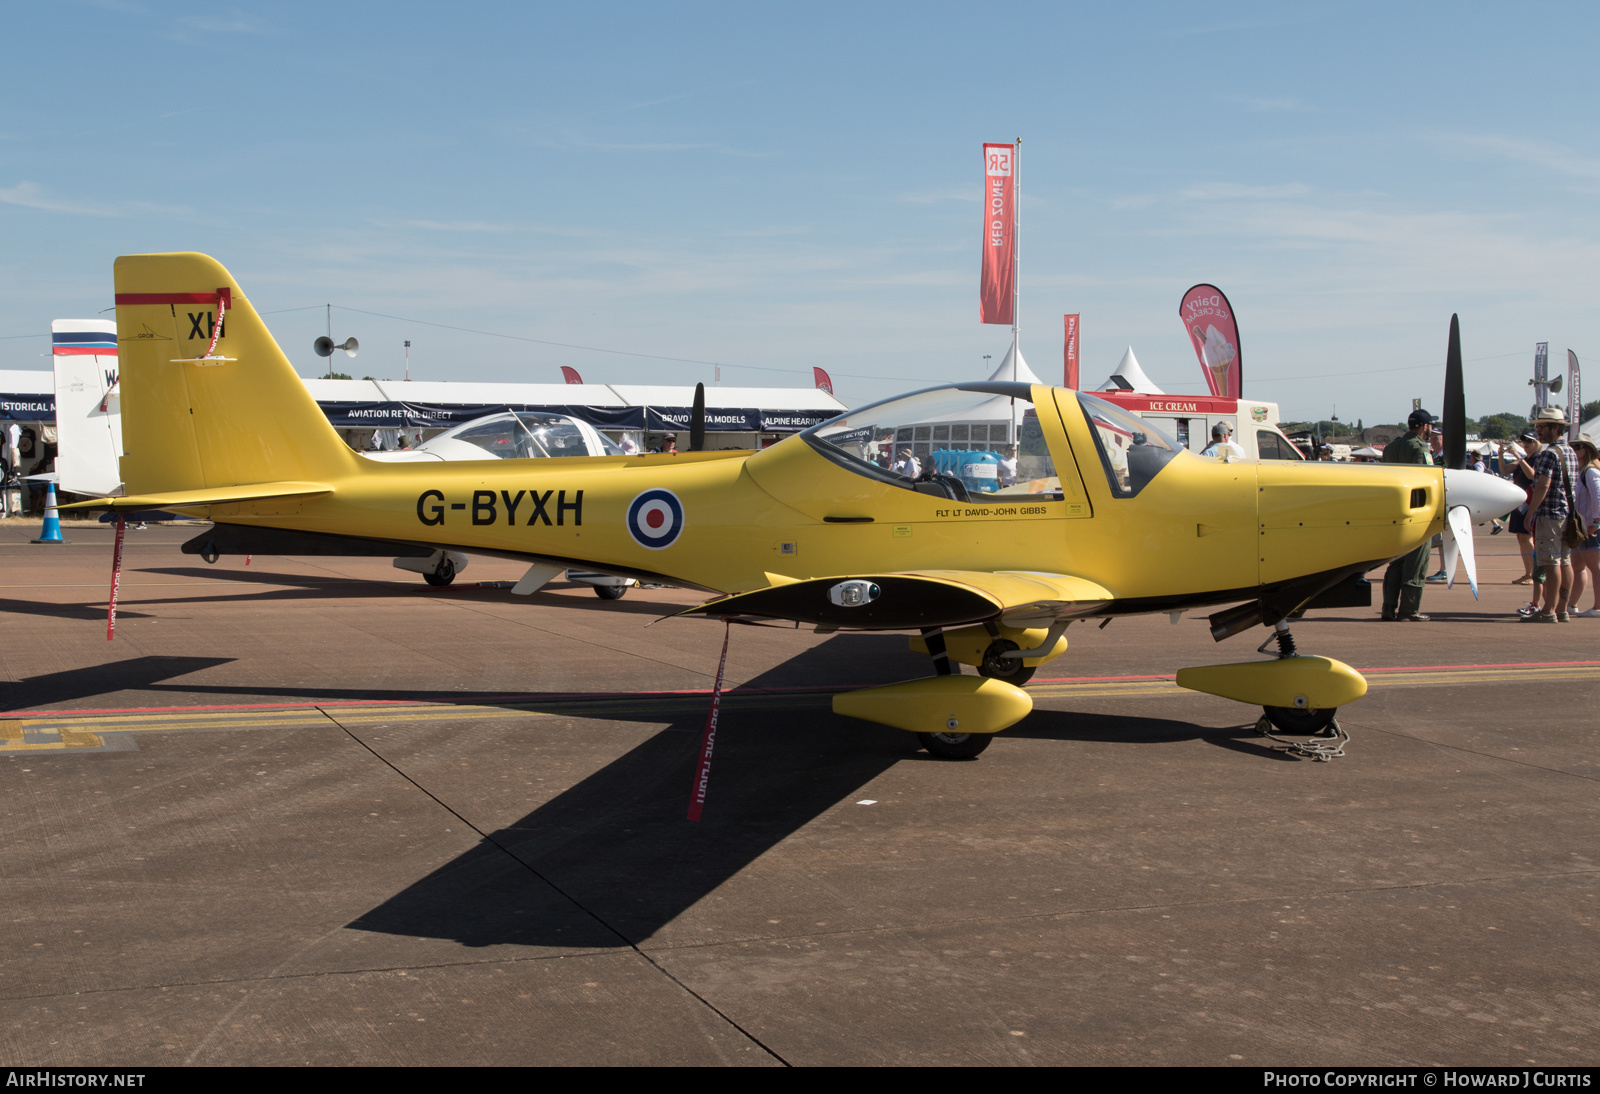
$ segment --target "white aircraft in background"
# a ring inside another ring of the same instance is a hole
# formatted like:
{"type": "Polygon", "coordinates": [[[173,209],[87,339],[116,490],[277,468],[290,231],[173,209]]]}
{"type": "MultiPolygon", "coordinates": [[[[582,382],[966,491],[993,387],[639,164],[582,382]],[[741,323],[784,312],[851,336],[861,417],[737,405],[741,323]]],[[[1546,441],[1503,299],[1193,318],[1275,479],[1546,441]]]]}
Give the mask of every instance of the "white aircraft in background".
{"type": "MultiPolygon", "coordinates": [[[[120,465],[122,440],[115,322],[95,319],[65,319],[52,322],[58,440],[57,477],[59,490],[95,497],[124,496],[120,465]]],[[[460,424],[410,450],[360,453],[364,458],[381,462],[482,460],[485,453],[510,460],[625,454],[621,448],[586,422],[554,412],[506,411],[460,424]]],[[[351,549],[355,544],[322,541],[302,535],[279,542],[266,539],[248,541],[215,536],[195,538],[193,552],[212,563],[223,553],[392,554],[392,544],[378,551],[351,549]]],[[[392,559],[394,567],[421,574],[430,585],[447,586],[468,564],[468,557],[459,551],[432,550],[392,559]]],[[[619,599],[636,579],[568,569],[567,579],[589,585],[604,599],[619,599]]],[[[554,575],[546,575],[536,584],[526,578],[511,589],[515,595],[529,595],[554,575]]],[[[241,530],[230,525],[230,536],[241,530]]]]}

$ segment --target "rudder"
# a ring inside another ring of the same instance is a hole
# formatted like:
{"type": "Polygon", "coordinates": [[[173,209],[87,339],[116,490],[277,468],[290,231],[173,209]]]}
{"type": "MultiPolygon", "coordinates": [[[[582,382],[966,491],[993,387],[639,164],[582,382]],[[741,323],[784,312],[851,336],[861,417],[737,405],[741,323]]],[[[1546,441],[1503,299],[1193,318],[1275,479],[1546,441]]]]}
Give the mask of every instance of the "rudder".
{"type": "Polygon", "coordinates": [[[114,266],[123,436],[122,475],[129,495],[285,481],[322,482],[355,470],[356,455],[342,442],[229,272],[217,261],[199,252],[120,256],[114,266]]]}

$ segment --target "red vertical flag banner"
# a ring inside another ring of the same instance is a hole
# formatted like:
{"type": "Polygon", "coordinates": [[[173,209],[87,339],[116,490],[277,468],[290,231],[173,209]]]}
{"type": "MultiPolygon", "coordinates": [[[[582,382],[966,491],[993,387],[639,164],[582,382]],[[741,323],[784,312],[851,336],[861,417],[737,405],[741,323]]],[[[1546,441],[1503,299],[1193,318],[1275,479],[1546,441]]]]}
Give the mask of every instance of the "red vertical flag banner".
{"type": "Polygon", "coordinates": [[[830,377],[824,369],[815,366],[813,367],[815,387],[833,396],[834,393],[830,377]]]}
{"type": "Polygon", "coordinates": [[[1064,387],[1075,390],[1079,388],[1079,360],[1080,314],[1069,314],[1064,316],[1065,329],[1064,348],[1064,387]]]}
{"type": "Polygon", "coordinates": [[[984,144],[984,225],[980,282],[980,322],[987,324],[1012,324],[1014,320],[1015,276],[1015,146],[1011,144],[984,144]]]}
{"type": "Polygon", "coordinates": [[[580,374],[574,368],[567,366],[561,366],[561,371],[563,375],[565,383],[569,385],[582,385],[583,381],[580,374]]]}
{"type": "Polygon", "coordinates": [[[1574,352],[1568,349],[1568,375],[1566,379],[1569,396],[1568,418],[1569,422],[1569,440],[1575,437],[1578,427],[1582,421],[1582,403],[1579,359],[1574,352]]]}
{"type": "Polygon", "coordinates": [[[1209,284],[1199,284],[1185,292],[1180,305],[1180,316],[1199,359],[1211,396],[1237,399],[1242,397],[1242,371],[1240,341],[1235,315],[1228,300],[1221,290],[1209,284]]]}

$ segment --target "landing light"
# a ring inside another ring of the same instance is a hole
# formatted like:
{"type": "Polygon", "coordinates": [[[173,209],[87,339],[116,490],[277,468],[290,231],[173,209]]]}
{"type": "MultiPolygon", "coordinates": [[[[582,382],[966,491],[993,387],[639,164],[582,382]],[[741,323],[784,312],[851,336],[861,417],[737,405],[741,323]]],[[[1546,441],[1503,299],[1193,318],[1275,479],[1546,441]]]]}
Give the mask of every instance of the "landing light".
{"type": "Polygon", "coordinates": [[[829,599],[834,605],[849,607],[861,606],[870,603],[880,595],[881,591],[879,585],[863,580],[855,579],[838,583],[829,589],[829,599]]]}

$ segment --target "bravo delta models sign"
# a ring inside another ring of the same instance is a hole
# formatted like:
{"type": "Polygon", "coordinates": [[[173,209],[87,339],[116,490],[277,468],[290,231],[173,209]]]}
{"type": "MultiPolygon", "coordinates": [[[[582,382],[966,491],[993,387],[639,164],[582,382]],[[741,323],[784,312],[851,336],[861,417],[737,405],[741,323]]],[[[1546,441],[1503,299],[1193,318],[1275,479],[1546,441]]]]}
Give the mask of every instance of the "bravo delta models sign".
{"type": "MultiPolygon", "coordinates": [[[[571,457],[556,472],[525,459],[374,463],[342,443],[228,270],[206,255],[186,253],[127,256],[115,261],[126,495],[82,504],[112,510],[174,509],[211,518],[218,528],[245,527],[425,551],[479,551],[529,562],[528,584],[571,566],[702,589],[714,596],[682,615],[807,623],[820,629],[911,630],[932,661],[934,676],[836,695],[834,711],[912,731],[938,756],[971,756],[1033,708],[1023,685],[1038,665],[1063,653],[1074,620],[1215,607],[1210,629],[1217,640],[1264,625],[1276,631],[1278,657],[1182,670],[1179,684],[1264,707],[1273,726],[1307,734],[1328,728],[1336,708],[1363,695],[1366,681],[1346,664],[1296,652],[1286,620],[1300,607],[1342,600],[1363,573],[1444,533],[1460,545],[1471,578],[1469,507],[1510,510],[1522,493],[1487,475],[1416,465],[1343,466],[1197,457],[1149,423],[1093,395],[1035,384],[988,382],[931,388],[844,414],[761,450],[571,457]],[[211,330],[189,315],[215,312],[211,330]]],[[[1452,339],[1451,381],[1459,395],[1459,349],[1452,339]]]]}

